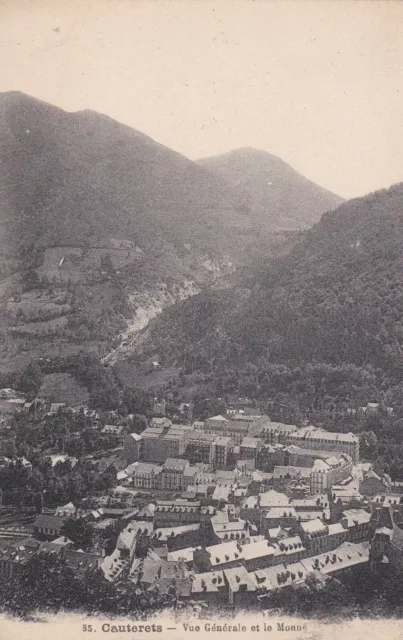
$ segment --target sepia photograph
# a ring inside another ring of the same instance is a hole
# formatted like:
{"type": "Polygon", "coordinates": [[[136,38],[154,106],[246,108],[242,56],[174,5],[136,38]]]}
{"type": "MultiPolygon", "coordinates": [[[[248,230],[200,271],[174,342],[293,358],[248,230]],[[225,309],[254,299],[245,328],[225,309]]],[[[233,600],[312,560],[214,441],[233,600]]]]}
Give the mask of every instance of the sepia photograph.
{"type": "Polygon", "coordinates": [[[403,4],[396,1],[318,0],[0,0],[0,640],[90,640],[94,633],[138,640],[226,639],[323,640],[401,638],[403,617],[403,4]]]}

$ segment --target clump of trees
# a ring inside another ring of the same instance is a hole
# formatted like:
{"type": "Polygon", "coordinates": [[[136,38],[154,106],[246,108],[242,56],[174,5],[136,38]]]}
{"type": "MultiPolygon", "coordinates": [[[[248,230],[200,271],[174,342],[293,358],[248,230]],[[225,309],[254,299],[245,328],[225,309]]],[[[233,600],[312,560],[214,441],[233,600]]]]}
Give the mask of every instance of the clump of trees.
{"type": "Polygon", "coordinates": [[[308,576],[304,587],[296,589],[287,587],[279,588],[270,593],[264,601],[264,607],[277,609],[286,614],[309,618],[337,620],[356,617],[369,618],[389,617],[387,618],[403,618],[403,596],[401,588],[401,578],[398,574],[378,575],[371,572],[368,565],[358,568],[350,569],[337,579],[329,579],[324,583],[313,574],[308,576]]]}
{"type": "Polygon", "coordinates": [[[61,535],[65,536],[74,543],[76,547],[84,550],[91,548],[94,540],[94,530],[91,524],[82,519],[68,518],[64,523],[61,530],[61,535]]]}
{"type": "Polygon", "coordinates": [[[23,568],[21,573],[0,584],[0,609],[21,617],[26,617],[36,610],[53,613],[70,610],[83,611],[89,613],[99,612],[111,615],[130,615],[136,618],[141,618],[152,612],[171,606],[173,602],[173,597],[160,594],[157,587],[151,591],[143,591],[130,581],[124,579],[113,584],[107,581],[100,570],[92,570],[84,575],[77,574],[67,567],[62,558],[48,555],[34,555],[23,568]]]}

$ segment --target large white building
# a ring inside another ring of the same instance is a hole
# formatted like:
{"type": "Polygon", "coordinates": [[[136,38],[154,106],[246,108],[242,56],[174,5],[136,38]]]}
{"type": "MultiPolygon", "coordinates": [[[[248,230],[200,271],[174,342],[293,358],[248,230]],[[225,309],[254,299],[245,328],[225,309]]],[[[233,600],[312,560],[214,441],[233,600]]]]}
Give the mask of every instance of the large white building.
{"type": "Polygon", "coordinates": [[[359,458],[359,437],[351,433],[342,433],[330,432],[311,426],[307,426],[292,432],[288,435],[288,444],[293,444],[304,449],[316,449],[347,454],[352,458],[353,462],[358,462],[359,458]]]}

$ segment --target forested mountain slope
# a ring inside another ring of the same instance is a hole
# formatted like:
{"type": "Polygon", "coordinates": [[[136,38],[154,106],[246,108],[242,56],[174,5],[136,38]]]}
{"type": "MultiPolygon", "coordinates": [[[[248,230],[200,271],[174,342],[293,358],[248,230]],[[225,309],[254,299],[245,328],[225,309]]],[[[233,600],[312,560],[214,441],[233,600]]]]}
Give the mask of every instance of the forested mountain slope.
{"type": "MultiPolygon", "coordinates": [[[[195,294],[238,268],[243,268],[271,252],[273,244],[278,244],[278,225],[272,224],[271,217],[244,210],[239,193],[226,178],[195,163],[139,132],[92,111],[69,113],[19,92],[0,94],[0,372],[22,368],[39,357],[52,359],[88,351],[111,362],[130,352],[132,339],[153,318],[178,301],[195,294]]],[[[327,211],[334,201],[324,193],[321,202],[321,212],[327,211]]]]}
{"type": "Polygon", "coordinates": [[[288,254],[276,260],[257,274],[255,282],[224,291],[209,291],[183,303],[151,326],[139,349],[139,356],[148,349],[164,353],[167,364],[175,362],[189,383],[197,376],[202,376],[208,388],[217,393],[240,391],[259,397],[273,397],[279,394],[292,395],[311,407],[316,403],[360,402],[383,394],[400,396],[403,369],[403,183],[344,204],[335,211],[325,215],[315,227],[304,234],[288,254]]]}
{"type": "Polygon", "coordinates": [[[208,169],[213,173],[227,180],[233,187],[245,212],[250,214],[275,227],[302,229],[310,227],[321,218],[325,201],[329,210],[337,207],[342,203],[343,199],[312,182],[300,174],[278,157],[263,151],[250,148],[242,148],[231,152],[197,161],[199,165],[208,169]]]}

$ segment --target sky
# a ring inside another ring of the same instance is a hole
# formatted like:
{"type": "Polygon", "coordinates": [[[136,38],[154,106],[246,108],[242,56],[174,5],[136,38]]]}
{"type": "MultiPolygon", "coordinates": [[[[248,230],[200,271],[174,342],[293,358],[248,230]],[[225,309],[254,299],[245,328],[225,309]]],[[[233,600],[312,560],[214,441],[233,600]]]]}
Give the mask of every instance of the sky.
{"type": "Polygon", "coordinates": [[[19,90],[70,111],[91,108],[143,132],[192,159],[218,154],[246,146],[265,150],[280,157],[310,179],[344,197],[359,196],[403,180],[403,3],[397,1],[307,0],[177,0],[173,2],[146,0],[0,0],[0,91],[19,90]]]}

